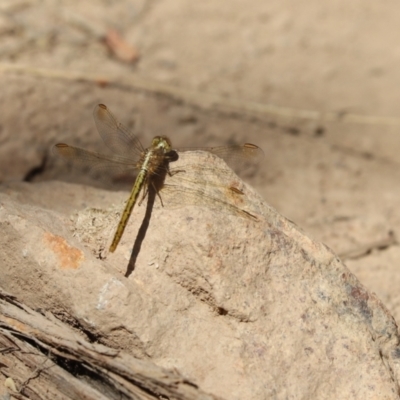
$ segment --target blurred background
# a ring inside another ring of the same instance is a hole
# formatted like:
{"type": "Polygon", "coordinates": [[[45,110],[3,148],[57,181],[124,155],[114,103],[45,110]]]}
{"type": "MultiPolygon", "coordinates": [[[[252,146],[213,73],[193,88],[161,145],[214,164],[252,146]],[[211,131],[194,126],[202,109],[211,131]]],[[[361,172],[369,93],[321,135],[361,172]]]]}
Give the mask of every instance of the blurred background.
{"type": "Polygon", "coordinates": [[[97,102],[106,104],[121,122],[140,133],[140,140],[147,146],[154,135],[168,135],[176,146],[212,146],[249,142],[263,147],[265,157],[256,174],[246,177],[266,201],[316,239],[324,242],[342,257],[348,266],[370,290],[375,291],[395,315],[400,317],[399,268],[400,251],[398,246],[400,198],[398,156],[400,149],[400,33],[399,28],[400,4],[392,0],[381,3],[369,0],[344,1],[288,0],[232,0],[228,2],[172,0],[95,0],[82,2],[74,0],[0,0],[0,181],[4,184],[22,181],[33,182],[54,179],[88,183],[86,175],[53,157],[51,147],[58,141],[98,151],[105,151],[94,125],[92,111],[97,102]]]}

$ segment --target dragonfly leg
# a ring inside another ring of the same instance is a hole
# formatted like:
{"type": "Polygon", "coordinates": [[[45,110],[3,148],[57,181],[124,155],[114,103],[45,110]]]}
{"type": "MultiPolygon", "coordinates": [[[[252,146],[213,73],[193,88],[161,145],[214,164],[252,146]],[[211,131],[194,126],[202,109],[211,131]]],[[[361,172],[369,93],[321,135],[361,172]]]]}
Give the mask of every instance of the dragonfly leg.
{"type": "Polygon", "coordinates": [[[155,182],[151,182],[152,186],[156,193],[161,203],[162,207],[164,207],[164,205],[161,197],[159,191],[154,183],[155,182]]]}
{"type": "Polygon", "coordinates": [[[171,177],[177,174],[177,173],[181,173],[181,172],[185,173],[186,171],[182,169],[183,170],[173,170],[175,171],[171,172],[168,167],[168,171],[167,171],[169,176],[171,177]]]}
{"type": "Polygon", "coordinates": [[[141,198],[139,202],[139,206],[141,206],[142,202],[144,201],[147,196],[148,192],[148,187],[146,184],[145,187],[143,189],[143,193],[141,198]]]}

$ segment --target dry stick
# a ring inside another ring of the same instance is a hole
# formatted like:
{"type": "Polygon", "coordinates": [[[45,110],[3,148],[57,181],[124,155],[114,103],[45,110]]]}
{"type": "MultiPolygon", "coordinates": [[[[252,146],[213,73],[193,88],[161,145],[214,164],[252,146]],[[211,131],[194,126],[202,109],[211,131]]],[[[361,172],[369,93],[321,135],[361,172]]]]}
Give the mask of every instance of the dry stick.
{"type": "Polygon", "coordinates": [[[7,348],[0,349],[0,354],[3,353],[8,353],[8,352],[17,350],[16,348],[10,347],[5,347],[7,348]]]}
{"type": "Polygon", "coordinates": [[[0,73],[14,73],[53,79],[57,79],[88,82],[107,85],[132,90],[141,90],[169,96],[206,109],[214,108],[232,112],[237,112],[251,116],[273,116],[288,119],[296,119],[316,121],[350,123],[369,125],[379,125],[396,126],[400,125],[400,118],[390,117],[385,117],[337,112],[320,112],[313,110],[303,110],[250,101],[245,101],[237,99],[230,99],[214,94],[185,89],[174,86],[135,76],[126,77],[107,75],[102,76],[78,71],[70,71],[54,69],[37,68],[19,64],[0,63],[0,73]]]}
{"type": "Polygon", "coordinates": [[[375,241],[367,244],[358,246],[353,249],[346,251],[342,252],[339,256],[342,260],[351,259],[357,259],[369,254],[374,250],[382,250],[387,248],[393,245],[399,244],[393,231],[389,231],[388,237],[384,239],[375,241]]]}

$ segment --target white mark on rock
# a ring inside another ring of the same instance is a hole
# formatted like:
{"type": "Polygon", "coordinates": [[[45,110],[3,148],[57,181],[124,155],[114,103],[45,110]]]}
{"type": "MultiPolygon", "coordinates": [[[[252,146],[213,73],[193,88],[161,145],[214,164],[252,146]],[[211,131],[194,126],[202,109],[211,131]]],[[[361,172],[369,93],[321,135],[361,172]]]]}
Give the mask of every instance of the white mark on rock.
{"type": "Polygon", "coordinates": [[[112,297],[111,293],[115,288],[119,287],[124,286],[119,280],[114,277],[113,276],[101,289],[99,295],[99,299],[97,304],[96,309],[101,310],[105,309],[109,301],[110,297],[112,297]]]}

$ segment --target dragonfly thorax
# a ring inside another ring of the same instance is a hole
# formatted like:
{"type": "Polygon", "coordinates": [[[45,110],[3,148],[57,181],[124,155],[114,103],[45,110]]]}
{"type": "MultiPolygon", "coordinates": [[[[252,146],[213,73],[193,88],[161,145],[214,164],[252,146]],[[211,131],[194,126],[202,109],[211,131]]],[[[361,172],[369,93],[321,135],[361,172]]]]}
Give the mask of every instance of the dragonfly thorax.
{"type": "Polygon", "coordinates": [[[149,157],[149,163],[162,164],[170,162],[177,161],[179,157],[177,152],[172,149],[172,145],[170,139],[165,136],[157,136],[153,138],[151,146],[146,150],[147,154],[151,153],[149,157]]]}

